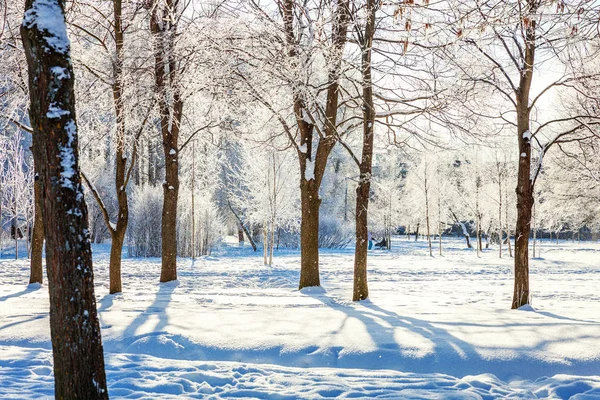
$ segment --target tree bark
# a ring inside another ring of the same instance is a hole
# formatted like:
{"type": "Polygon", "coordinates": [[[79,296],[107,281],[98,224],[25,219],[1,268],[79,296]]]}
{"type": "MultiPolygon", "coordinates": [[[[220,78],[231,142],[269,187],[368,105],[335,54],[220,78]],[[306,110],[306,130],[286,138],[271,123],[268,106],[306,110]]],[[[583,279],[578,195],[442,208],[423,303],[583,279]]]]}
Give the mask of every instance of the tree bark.
{"type": "MultiPolygon", "coordinates": [[[[331,34],[331,46],[330,51],[331,61],[328,65],[328,84],[326,88],[326,99],[323,130],[313,152],[313,139],[315,132],[315,121],[308,117],[309,111],[302,91],[294,87],[293,96],[293,107],[300,136],[300,145],[297,144],[292,134],[288,131],[290,141],[294,142],[297,150],[300,168],[300,182],[302,217],[301,226],[301,269],[299,287],[320,286],[319,271],[319,250],[318,246],[319,226],[319,212],[321,201],[318,194],[329,156],[337,141],[337,118],[339,91],[339,77],[342,67],[341,62],[347,38],[347,30],[350,17],[348,0],[340,0],[334,13],[331,34]]],[[[298,47],[294,23],[296,0],[285,0],[280,3],[280,9],[284,22],[284,29],[289,59],[295,62],[300,53],[298,47]]]]}
{"type": "MultiPolygon", "coordinates": [[[[516,95],[517,127],[519,154],[516,195],[517,195],[517,220],[515,234],[515,246],[514,271],[515,275],[513,299],[511,307],[515,309],[530,303],[529,272],[529,262],[528,247],[531,224],[533,200],[533,187],[531,177],[531,152],[530,135],[524,134],[530,130],[530,119],[529,96],[532,81],[536,41],[535,31],[536,27],[536,21],[532,20],[527,28],[525,48],[525,67],[520,77],[520,83],[516,95]]],[[[535,5],[529,12],[535,13],[535,5]]]]}
{"type": "Polygon", "coordinates": [[[320,286],[319,265],[319,250],[318,246],[319,226],[319,212],[321,201],[318,195],[318,188],[314,179],[308,180],[301,178],[301,202],[302,206],[301,229],[301,267],[299,289],[312,286],[320,286]]]}
{"type": "Polygon", "coordinates": [[[165,180],[163,184],[163,201],[161,230],[162,248],[162,264],[160,282],[167,282],[177,280],[177,211],[179,184],[179,152],[178,145],[179,133],[183,112],[183,101],[180,90],[177,63],[175,57],[175,37],[177,33],[177,19],[172,16],[177,12],[178,0],[167,0],[163,6],[155,2],[150,20],[150,28],[154,38],[154,67],[155,89],[157,95],[160,115],[162,141],[165,163],[165,180]]]}
{"type": "Polygon", "coordinates": [[[29,71],[30,117],[33,129],[33,150],[35,169],[38,173],[43,207],[42,216],[45,230],[50,311],[50,326],[54,363],[55,395],[56,399],[108,399],[102,342],[94,292],[92,258],[89,236],[87,210],[79,173],[78,156],[78,141],[75,108],[73,72],[64,14],[64,0],[47,0],[42,6],[34,0],[27,0],[21,33],[29,71]]]}
{"type": "Polygon", "coordinates": [[[113,70],[114,81],[112,89],[117,126],[115,163],[115,187],[117,196],[118,208],[117,222],[115,226],[108,226],[111,236],[111,249],[109,269],[109,293],[114,294],[122,291],[121,270],[121,254],[129,217],[128,200],[126,190],[126,175],[127,159],[125,155],[125,128],[123,82],[123,63],[124,55],[123,51],[124,37],[122,25],[122,0],[113,0],[115,43],[116,55],[113,70]]]}
{"type": "Polygon", "coordinates": [[[36,283],[43,284],[43,254],[44,230],[42,212],[41,189],[38,175],[36,172],[34,184],[34,224],[32,236],[30,270],[30,277],[29,284],[36,283]]]}
{"type": "Polygon", "coordinates": [[[362,69],[363,135],[363,141],[361,161],[359,166],[360,176],[356,192],[356,238],[354,268],[353,301],[367,300],[369,294],[367,276],[368,238],[368,213],[371,181],[374,140],[375,107],[373,99],[372,70],[371,62],[372,56],[372,45],[375,29],[376,4],[374,0],[367,0],[367,18],[361,47],[362,55],[361,65],[362,69]]]}

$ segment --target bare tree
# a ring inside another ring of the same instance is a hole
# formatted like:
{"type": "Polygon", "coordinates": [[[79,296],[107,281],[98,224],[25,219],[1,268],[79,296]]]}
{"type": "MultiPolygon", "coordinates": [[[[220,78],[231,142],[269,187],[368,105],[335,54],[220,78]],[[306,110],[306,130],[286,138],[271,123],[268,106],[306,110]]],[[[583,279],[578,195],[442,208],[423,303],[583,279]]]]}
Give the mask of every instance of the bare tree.
{"type": "Polygon", "coordinates": [[[177,256],[177,207],[179,188],[179,149],[178,145],[183,114],[183,101],[178,73],[175,45],[179,16],[179,0],[168,0],[164,1],[156,0],[151,6],[150,29],[153,36],[154,56],[154,69],[155,89],[158,102],[160,118],[160,125],[165,162],[165,180],[163,184],[163,193],[162,226],[161,230],[162,240],[162,265],[160,281],[165,282],[176,280],[177,276],[176,260],[177,256]]]}
{"type": "Polygon", "coordinates": [[[598,73],[586,71],[577,60],[583,59],[575,43],[582,45],[596,34],[594,24],[596,14],[592,4],[584,0],[566,4],[543,0],[532,0],[496,1],[481,3],[466,0],[455,2],[451,16],[451,31],[466,53],[466,57],[461,57],[455,46],[442,45],[446,59],[457,67],[463,79],[475,88],[491,90],[504,101],[494,103],[491,111],[468,102],[463,104],[465,110],[469,110],[475,118],[496,120],[498,124],[510,126],[517,134],[519,154],[517,181],[517,220],[515,234],[515,279],[512,308],[517,308],[530,303],[528,246],[531,228],[534,187],[542,166],[542,161],[549,148],[556,144],[596,135],[592,127],[599,124],[598,116],[591,113],[572,112],[567,106],[564,113],[544,111],[541,103],[550,96],[578,92],[586,96],[578,87],[583,82],[597,77],[598,73]],[[532,90],[535,72],[549,69],[550,64],[563,67],[563,73],[539,90],[532,90]]]}

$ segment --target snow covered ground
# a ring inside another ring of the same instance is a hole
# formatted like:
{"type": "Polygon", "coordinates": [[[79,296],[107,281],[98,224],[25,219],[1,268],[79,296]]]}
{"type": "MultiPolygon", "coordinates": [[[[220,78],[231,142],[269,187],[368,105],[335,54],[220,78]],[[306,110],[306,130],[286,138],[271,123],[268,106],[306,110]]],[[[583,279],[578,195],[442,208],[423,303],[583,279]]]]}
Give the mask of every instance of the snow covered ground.
{"type": "MultiPolygon", "coordinates": [[[[351,303],[353,250],[323,251],[321,261],[323,289],[296,290],[299,274],[299,251],[277,253],[274,268],[262,266],[262,256],[229,244],[210,257],[179,261],[179,282],[159,285],[160,259],[125,259],[123,263],[123,294],[108,296],[108,245],[94,246],[96,289],[106,357],[110,394],[114,398],[265,398],[282,399],[311,398],[474,399],[517,398],[600,399],[600,244],[568,242],[542,244],[541,257],[531,262],[534,311],[509,311],[512,291],[512,258],[498,259],[496,250],[485,251],[480,259],[459,240],[446,241],[444,256],[428,257],[425,243],[395,238],[392,251],[370,252],[370,301],[351,303]]],[[[0,398],[51,398],[53,394],[47,287],[27,287],[28,261],[0,260],[0,398]]]]}

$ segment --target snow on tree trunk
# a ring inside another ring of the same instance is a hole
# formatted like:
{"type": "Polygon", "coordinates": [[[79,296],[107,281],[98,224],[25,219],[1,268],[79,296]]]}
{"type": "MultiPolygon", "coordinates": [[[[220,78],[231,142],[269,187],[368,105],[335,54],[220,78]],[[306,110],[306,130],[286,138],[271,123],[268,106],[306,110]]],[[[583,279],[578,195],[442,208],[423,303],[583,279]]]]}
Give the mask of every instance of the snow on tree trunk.
{"type": "Polygon", "coordinates": [[[56,399],[108,399],[105,375],[103,349],[94,293],[92,259],[89,236],[87,208],[81,183],[78,159],[78,139],[75,110],[73,69],[70,58],[70,49],[64,14],[64,0],[27,0],[21,31],[29,71],[30,119],[34,131],[33,138],[33,149],[35,168],[39,176],[43,209],[42,213],[46,236],[47,265],[50,308],[50,326],[54,363],[55,395],[56,399]]]}

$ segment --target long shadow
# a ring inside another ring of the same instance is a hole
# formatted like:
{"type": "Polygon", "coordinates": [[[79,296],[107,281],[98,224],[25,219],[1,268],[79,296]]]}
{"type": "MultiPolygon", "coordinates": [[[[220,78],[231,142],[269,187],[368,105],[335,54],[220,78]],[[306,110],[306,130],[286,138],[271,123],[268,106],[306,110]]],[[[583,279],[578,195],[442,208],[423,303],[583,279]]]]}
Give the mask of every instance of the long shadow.
{"type": "Polygon", "coordinates": [[[34,292],[41,289],[41,286],[36,284],[37,285],[29,285],[23,290],[19,292],[14,293],[0,297],[0,302],[2,302],[15,297],[19,297],[28,293],[34,292]]]}
{"type": "Polygon", "coordinates": [[[179,282],[174,282],[160,283],[158,291],[152,304],[144,311],[139,314],[124,331],[122,336],[125,342],[124,345],[128,345],[137,338],[136,333],[141,326],[148,321],[152,315],[156,315],[159,317],[159,321],[150,334],[156,334],[162,332],[169,322],[168,317],[165,311],[171,300],[174,291],[179,286],[179,282]]]}
{"type": "Polygon", "coordinates": [[[540,310],[536,310],[535,313],[541,315],[551,318],[555,319],[562,320],[579,323],[594,325],[600,325],[600,321],[596,320],[597,321],[589,320],[577,319],[563,316],[549,312],[540,310]]]}
{"type": "Polygon", "coordinates": [[[313,294],[312,297],[329,307],[333,306],[338,310],[344,312],[348,318],[354,318],[362,322],[370,336],[377,346],[390,355],[405,358],[407,364],[415,372],[431,372],[433,365],[450,361],[445,359],[448,356],[457,357],[461,359],[467,358],[471,360],[480,359],[473,345],[451,335],[447,330],[434,326],[430,322],[412,317],[402,316],[394,312],[389,311],[378,306],[369,300],[349,305],[336,302],[335,299],[325,294],[313,294]],[[418,335],[432,343],[432,351],[419,357],[414,357],[403,355],[412,349],[400,345],[396,335],[396,328],[404,328],[418,335]]]}
{"type": "Polygon", "coordinates": [[[40,315],[31,316],[30,318],[13,322],[5,325],[0,325],[0,330],[4,330],[18,325],[30,322],[48,317],[48,314],[38,314],[40,315]]]}
{"type": "MultiPolygon", "coordinates": [[[[569,367],[562,364],[529,357],[522,351],[541,350],[562,340],[545,341],[535,344],[533,348],[511,347],[509,342],[507,350],[515,351],[520,366],[517,370],[513,361],[485,356],[486,346],[479,348],[453,335],[447,330],[436,325],[444,325],[444,321],[437,324],[425,320],[398,314],[380,307],[369,300],[351,304],[340,303],[326,294],[308,294],[326,306],[344,312],[350,318],[355,318],[362,322],[372,340],[376,345],[378,354],[370,355],[372,359],[380,358],[374,368],[395,369],[419,373],[445,373],[455,376],[460,375],[479,374],[492,372],[501,379],[508,379],[514,376],[534,378],[541,376],[575,372],[588,374],[599,369],[593,362],[581,361],[569,367]],[[396,332],[396,328],[403,328],[425,340],[430,342],[430,348],[423,344],[412,347],[409,341],[407,346],[402,345],[402,337],[396,332]],[[417,352],[411,354],[411,350],[417,350],[417,352]],[[420,353],[419,348],[425,348],[420,353]]],[[[352,361],[357,365],[363,364],[365,355],[357,354],[352,361]]],[[[512,324],[507,324],[506,329],[510,328],[512,324]]],[[[551,314],[546,316],[558,317],[551,314]]]]}

